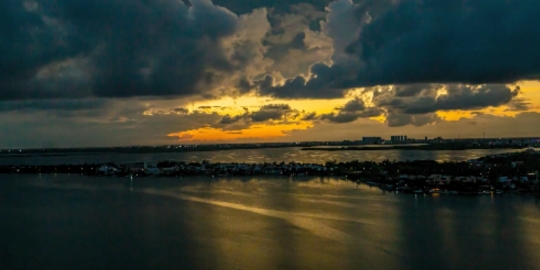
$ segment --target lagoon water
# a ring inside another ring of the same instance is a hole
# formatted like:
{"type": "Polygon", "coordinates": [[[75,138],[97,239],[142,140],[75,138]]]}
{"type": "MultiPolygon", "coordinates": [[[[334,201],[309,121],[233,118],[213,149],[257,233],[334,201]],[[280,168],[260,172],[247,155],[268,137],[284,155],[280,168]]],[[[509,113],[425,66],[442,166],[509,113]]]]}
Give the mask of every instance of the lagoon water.
{"type": "Polygon", "coordinates": [[[227,179],[205,178],[137,178],[132,182],[123,178],[97,178],[63,175],[21,176],[5,175],[0,177],[0,269],[496,269],[540,269],[540,201],[534,197],[509,195],[468,197],[395,194],[333,178],[233,178],[227,179]]]}
{"type": "Polygon", "coordinates": [[[248,163],[281,162],[323,163],[329,160],[346,161],[358,160],[362,161],[366,160],[381,161],[386,159],[402,161],[406,160],[427,159],[439,161],[464,161],[482,157],[488,155],[519,151],[523,149],[479,149],[452,151],[448,150],[435,151],[415,150],[381,150],[357,151],[353,150],[347,151],[303,151],[299,148],[291,148],[257,149],[233,150],[198,152],[158,153],[134,154],[106,153],[64,153],[57,155],[47,155],[27,154],[23,152],[19,154],[6,154],[0,155],[0,165],[47,165],[68,164],[101,163],[113,162],[118,163],[137,161],[157,162],[167,160],[195,162],[206,160],[213,162],[244,162],[248,163]]]}

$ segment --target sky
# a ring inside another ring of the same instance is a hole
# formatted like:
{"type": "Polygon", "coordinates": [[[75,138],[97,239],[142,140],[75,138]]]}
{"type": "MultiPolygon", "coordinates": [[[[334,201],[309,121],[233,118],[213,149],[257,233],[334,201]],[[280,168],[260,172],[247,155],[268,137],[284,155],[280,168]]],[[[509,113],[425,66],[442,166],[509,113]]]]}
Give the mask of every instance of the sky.
{"type": "Polygon", "coordinates": [[[267,142],[357,140],[365,136],[406,135],[413,138],[436,137],[450,138],[485,137],[532,137],[540,135],[540,2],[523,0],[243,0],[2,0],[0,6],[0,148],[34,148],[267,142]]]}

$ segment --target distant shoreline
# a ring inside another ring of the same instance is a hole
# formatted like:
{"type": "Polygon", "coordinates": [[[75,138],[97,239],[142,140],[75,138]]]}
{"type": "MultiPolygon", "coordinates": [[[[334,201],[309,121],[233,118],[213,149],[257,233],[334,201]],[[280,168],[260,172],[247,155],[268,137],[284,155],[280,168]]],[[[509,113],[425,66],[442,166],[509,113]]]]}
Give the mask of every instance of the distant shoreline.
{"type": "Polygon", "coordinates": [[[7,157],[18,157],[22,155],[40,155],[85,154],[89,155],[94,154],[114,153],[125,154],[168,153],[201,152],[240,150],[273,149],[294,148],[301,148],[301,150],[314,151],[349,151],[353,150],[357,151],[374,150],[462,150],[485,149],[517,149],[529,147],[540,147],[540,140],[535,137],[529,137],[525,138],[487,138],[475,139],[471,138],[455,139],[446,139],[438,138],[429,140],[427,139],[411,139],[396,142],[383,140],[375,141],[368,141],[360,140],[352,141],[348,140],[340,141],[315,141],[293,142],[264,142],[258,143],[204,144],[169,145],[143,146],[90,147],[58,148],[16,148],[12,149],[4,148],[0,148],[0,158],[7,157]]]}
{"type": "Polygon", "coordinates": [[[477,150],[504,149],[522,149],[525,147],[519,146],[472,146],[456,144],[457,145],[447,144],[429,144],[427,145],[419,145],[411,146],[401,145],[397,146],[377,147],[370,146],[362,147],[310,147],[300,149],[303,151],[377,151],[400,150],[413,150],[436,151],[451,150],[456,151],[473,150],[477,150]]]}
{"type": "Polygon", "coordinates": [[[315,146],[296,145],[264,146],[218,147],[208,147],[204,146],[198,147],[174,148],[151,148],[147,147],[137,148],[111,148],[89,149],[45,149],[41,150],[37,149],[25,150],[21,152],[8,152],[4,151],[0,152],[0,159],[37,157],[60,157],[74,155],[93,155],[116,154],[141,154],[164,153],[178,153],[201,152],[229,151],[242,150],[273,149],[298,148],[302,151],[378,151],[401,150],[445,151],[483,150],[504,149],[514,150],[526,148],[523,146],[512,146],[508,145],[494,146],[473,146],[462,144],[425,144],[419,145],[416,144],[412,145],[387,145],[365,146],[345,146],[341,145],[315,146]]]}
{"type": "MultiPolygon", "coordinates": [[[[154,165],[142,161],[119,164],[110,163],[92,164],[64,164],[41,166],[20,165],[16,166],[0,166],[0,174],[24,175],[33,174],[71,174],[91,176],[114,176],[127,178],[160,176],[165,177],[185,177],[202,176],[215,178],[272,176],[277,177],[303,177],[307,176],[330,177],[340,177],[346,180],[378,187],[385,191],[396,191],[407,193],[482,195],[511,193],[540,195],[540,186],[538,165],[540,161],[540,153],[531,148],[523,152],[492,155],[464,162],[439,162],[432,160],[394,161],[386,160],[379,162],[358,160],[347,162],[327,161],[323,163],[273,162],[253,163],[212,163],[206,160],[199,162],[162,161],[154,165]]],[[[426,146],[407,147],[402,145],[395,148],[425,148],[426,146]]]]}

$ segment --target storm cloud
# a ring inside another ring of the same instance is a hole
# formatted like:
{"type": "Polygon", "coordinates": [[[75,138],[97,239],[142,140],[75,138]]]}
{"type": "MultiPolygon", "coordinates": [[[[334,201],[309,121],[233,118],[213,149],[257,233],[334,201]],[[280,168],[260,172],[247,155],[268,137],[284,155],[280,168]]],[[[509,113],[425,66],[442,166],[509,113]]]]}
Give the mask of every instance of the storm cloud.
{"type": "MultiPolygon", "coordinates": [[[[509,115],[536,109],[535,95],[520,92],[519,84],[528,89],[522,80],[540,80],[540,23],[540,2],[524,0],[354,0],[263,0],[243,1],[221,0],[4,0],[0,2],[0,116],[11,141],[24,143],[18,134],[44,132],[44,137],[60,138],[45,122],[50,120],[61,127],[66,136],[79,134],[71,129],[85,128],[88,133],[81,137],[99,143],[100,132],[113,136],[115,130],[129,137],[125,143],[139,143],[154,132],[164,136],[173,132],[208,127],[236,132],[243,128],[288,124],[330,126],[334,123],[381,124],[368,119],[374,117],[391,127],[426,126],[443,123],[439,111],[473,110],[489,114],[484,108],[506,106],[509,115]],[[344,99],[342,106],[331,105],[315,108],[298,101],[293,109],[288,104],[270,104],[256,108],[244,103],[243,97],[265,100],[264,104],[288,102],[294,99],[344,99]],[[222,98],[233,98],[235,106],[213,107],[222,98]]],[[[170,139],[156,135],[152,142],[164,142],[170,139]]],[[[56,141],[64,143],[64,138],[42,143],[51,146],[56,141]]],[[[116,137],[114,143],[123,142],[121,137],[116,137]]],[[[86,145],[82,139],[77,144],[86,145]]]]}
{"type": "Polygon", "coordinates": [[[377,106],[386,108],[387,110],[398,111],[404,114],[425,114],[439,111],[458,110],[473,110],[488,107],[497,107],[508,103],[519,94],[520,88],[511,89],[503,85],[483,85],[477,86],[473,85],[453,84],[447,85],[429,84],[417,85],[412,86],[408,85],[402,86],[398,85],[374,90],[373,101],[377,106]]]}
{"type": "Polygon", "coordinates": [[[296,97],[300,95],[309,98],[336,96],[340,89],[378,85],[430,83],[449,84],[470,84],[474,85],[511,83],[522,80],[540,80],[540,52],[537,48],[540,41],[540,26],[537,22],[540,15],[540,3],[526,0],[507,1],[503,0],[479,0],[465,1],[445,0],[437,1],[419,0],[385,1],[367,0],[354,4],[349,0],[341,0],[333,3],[330,7],[334,7],[328,15],[325,30],[327,35],[333,39],[334,45],[333,66],[321,63],[312,66],[309,79],[299,76],[268,88],[261,89],[261,93],[280,97],[296,97]],[[340,14],[339,18],[331,13],[340,14]]]}
{"type": "Polygon", "coordinates": [[[251,0],[247,1],[227,0],[212,0],[217,5],[223,6],[238,14],[251,12],[254,9],[265,7],[269,7],[276,9],[280,11],[288,11],[292,8],[290,7],[302,3],[307,3],[317,8],[318,9],[323,10],[327,5],[334,0],[251,0]]]}
{"type": "Polygon", "coordinates": [[[234,124],[242,121],[245,123],[259,123],[271,121],[287,121],[287,118],[296,119],[299,115],[299,111],[292,109],[288,104],[270,104],[262,106],[257,110],[253,111],[247,111],[243,114],[237,115],[236,116],[226,115],[220,120],[218,124],[227,125],[234,124]]]}
{"type": "Polygon", "coordinates": [[[144,1],[118,0],[105,1],[67,0],[22,1],[8,0],[0,2],[0,86],[2,90],[1,100],[56,98],[156,96],[176,96],[200,94],[218,83],[226,74],[246,67],[231,60],[223,44],[224,39],[235,34],[240,25],[239,17],[225,8],[214,5],[208,0],[192,0],[190,7],[177,0],[144,1]]]}
{"type": "Polygon", "coordinates": [[[335,113],[324,114],[320,116],[320,119],[335,123],[347,123],[355,121],[360,118],[365,118],[381,116],[385,113],[381,108],[375,107],[367,107],[362,99],[357,98],[347,102],[344,106],[337,108],[337,112],[335,113]]]}

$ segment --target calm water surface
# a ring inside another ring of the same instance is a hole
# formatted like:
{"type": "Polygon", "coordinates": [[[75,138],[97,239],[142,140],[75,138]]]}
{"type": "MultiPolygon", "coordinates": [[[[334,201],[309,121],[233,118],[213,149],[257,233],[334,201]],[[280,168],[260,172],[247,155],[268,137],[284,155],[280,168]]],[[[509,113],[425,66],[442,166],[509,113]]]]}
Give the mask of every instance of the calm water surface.
{"type": "Polygon", "coordinates": [[[117,154],[113,153],[97,154],[90,153],[86,154],[75,153],[58,156],[51,156],[27,155],[23,153],[19,155],[9,157],[0,155],[0,165],[45,165],[68,164],[99,163],[113,162],[118,163],[133,161],[159,162],[164,160],[191,161],[199,162],[206,159],[215,162],[244,162],[248,163],[281,162],[323,163],[329,160],[345,161],[360,160],[366,160],[381,161],[386,159],[393,160],[405,160],[428,159],[440,161],[464,161],[470,159],[479,158],[487,155],[511,152],[522,151],[522,149],[484,149],[453,151],[397,150],[371,151],[303,151],[299,148],[279,148],[275,149],[225,150],[227,151],[202,152],[164,153],[134,154],[117,154]]]}
{"type": "Polygon", "coordinates": [[[217,179],[200,178],[188,179],[136,179],[131,185],[127,179],[113,178],[90,178],[74,176],[0,176],[0,269],[540,269],[540,202],[534,197],[508,196],[493,196],[469,197],[409,195],[385,193],[378,189],[330,178],[323,179],[257,178],[217,179]]]}

